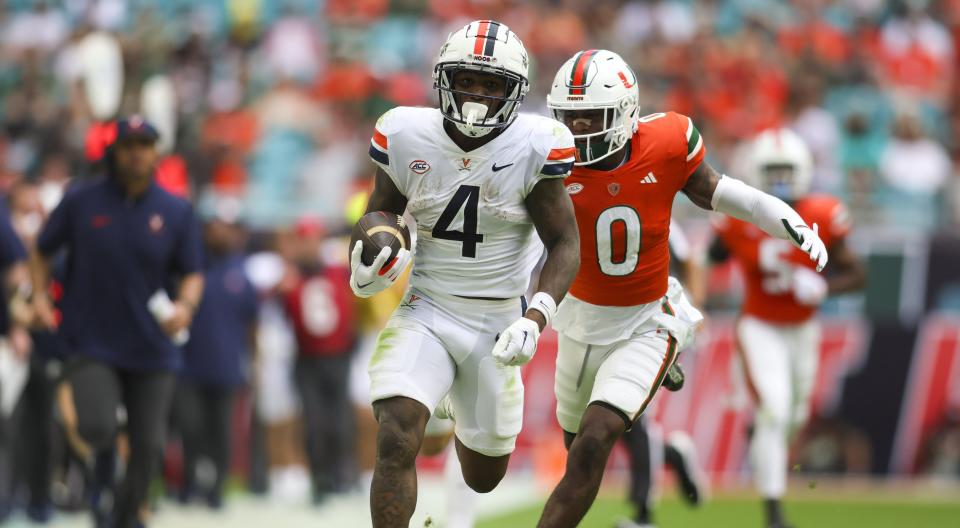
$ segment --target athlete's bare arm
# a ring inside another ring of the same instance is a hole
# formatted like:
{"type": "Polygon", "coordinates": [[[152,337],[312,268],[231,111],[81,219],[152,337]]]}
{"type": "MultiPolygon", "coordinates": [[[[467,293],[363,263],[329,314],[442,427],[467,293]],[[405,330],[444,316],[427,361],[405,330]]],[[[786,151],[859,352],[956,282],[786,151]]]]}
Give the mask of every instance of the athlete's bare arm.
{"type": "Polygon", "coordinates": [[[832,244],[829,249],[831,260],[830,272],[827,276],[828,295],[832,295],[860,290],[864,288],[866,283],[866,271],[861,259],[850,250],[845,239],[840,239],[832,244]]]}
{"type": "Polygon", "coordinates": [[[704,160],[689,177],[686,184],[682,190],[694,204],[701,208],[708,210],[712,210],[711,201],[721,176],[704,160]]]}
{"type": "Polygon", "coordinates": [[[387,174],[382,169],[377,168],[375,180],[375,187],[369,199],[365,213],[376,211],[385,211],[394,213],[398,215],[403,215],[407,204],[407,198],[398,190],[396,186],[387,174]]]}
{"type": "MultiPolygon", "coordinates": [[[[547,293],[558,303],[566,294],[579,268],[580,256],[580,248],[579,235],[573,205],[561,179],[544,179],[537,183],[525,200],[526,207],[541,239],[548,252],[547,258],[540,276],[538,290],[547,293]]],[[[542,330],[546,324],[541,312],[529,309],[526,316],[537,321],[542,330]]]]}

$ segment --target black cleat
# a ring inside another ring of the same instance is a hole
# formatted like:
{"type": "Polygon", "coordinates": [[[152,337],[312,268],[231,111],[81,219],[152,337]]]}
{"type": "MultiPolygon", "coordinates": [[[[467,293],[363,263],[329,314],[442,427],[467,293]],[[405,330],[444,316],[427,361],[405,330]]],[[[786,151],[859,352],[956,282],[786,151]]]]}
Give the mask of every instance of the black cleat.
{"type": "Polygon", "coordinates": [[[661,385],[667,390],[673,392],[679,391],[683,387],[685,380],[685,375],[679,363],[673,363],[668,369],[668,370],[661,385]]]}
{"type": "Polygon", "coordinates": [[[681,496],[685,502],[692,506],[699,506],[704,500],[705,488],[704,490],[705,480],[698,461],[694,444],[689,436],[681,431],[675,431],[669,435],[665,446],[666,450],[665,457],[667,463],[676,473],[681,496]]]}

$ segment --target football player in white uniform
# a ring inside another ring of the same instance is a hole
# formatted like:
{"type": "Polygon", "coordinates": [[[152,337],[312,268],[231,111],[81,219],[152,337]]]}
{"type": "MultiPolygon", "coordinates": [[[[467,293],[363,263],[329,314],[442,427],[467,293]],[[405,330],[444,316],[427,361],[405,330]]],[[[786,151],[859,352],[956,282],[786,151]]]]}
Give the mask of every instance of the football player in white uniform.
{"type": "MultiPolygon", "coordinates": [[[[373,526],[407,526],[416,505],[416,458],[430,413],[454,419],[457,451],[466,483],[477,492],[489,492],[502,480],[522,422],[523,388],[518,367],[531,359],[541,330],[549,323],[579,268],[579,240],[571,201],[562,184],[576,159],[572,135],[562,124],[549,118],[516,111],[528,90],[528,56],[519,38],[505,26],[495,21],[476,21],[451,34],[443,46],[434,70],[434,83],[440,94],[440,109],[398,107],[381,116],[374,132],[369,153],[378,166],[375,186],[366,211],[409,212],[417,222],[417,244],[408,292],[381,334],[369,366],[374,412],[379,424],[377,457],[371,493],[373,526]],[[548,255],[529,309],[522,296],[545,245],[548,255]]],[[[351,288],[363,298],[388,287],[411,258],[403,249],[387,273],[379,274],[390,253],[385,247],[369,267],[360,262],[362,243],[357,243],[351,255],[351,288]]]]}
{"type": "Polygon", "coordinates": [[[559,334],[556,382],[557,414],[569,451],[564,476],[548,500],[538,526],[553,528],[576,526],[594,501],[611,448],[651,402],[679,351],[692,341],[693,327],[702,317],[687,301],[678,280],[669,277],[668,235],[672,204],[677,193],[683,192],[698,206],[748,221],[773,237],[791,241],[820,271],[827,262],[827,252],[817,233],[787,203],[732,178],[722,177],[704,161],[705,145],[691,119],[671,111],[640,117],[638,77],[619,55],[606,50],[584,50],[567,61],[558,72],[546,103],[574,134],[580,159],[566,183],[573,201],[582,243],[580,270],[553,323],[559,334]]]}

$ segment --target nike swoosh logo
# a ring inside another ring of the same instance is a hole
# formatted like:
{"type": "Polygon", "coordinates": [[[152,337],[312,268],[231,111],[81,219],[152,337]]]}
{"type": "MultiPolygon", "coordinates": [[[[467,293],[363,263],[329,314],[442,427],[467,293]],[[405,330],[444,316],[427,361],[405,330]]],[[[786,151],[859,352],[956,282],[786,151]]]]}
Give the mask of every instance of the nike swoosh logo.
{"type": "Polygon", "coordinates": [[[515,163],[511,163],[506,165],[504,165],[498,167],[494,162],[492,169],[493,172],[496,172],[511,166],[515,163]]]}
{"type": "Polygon", "coordinates": [[[362,285],[361,286],[358,282],[357,284],[357,288],[359,289],[362,289],[374,283],[374,281],[371,281],[366,284],[362,285]]]}
{"type": "Polygon", "coordinates": [[[781,219],[784,226],[788,234],[797,244],[803,244],[803,239],[796,230],[791,227],[786,219],[781,219]]]}
{"type": "Polygon", "coordinates": [[[617,85],[615,84],[604,84],[603,86],[608,89],[613,87],[617,85]]]}
{"type": "Polygon", "coordinates": [[[523,349],[523,345],[524,346],[528,336],[528,332],[524,331],[524,338],[520,348],[523,349]]]}

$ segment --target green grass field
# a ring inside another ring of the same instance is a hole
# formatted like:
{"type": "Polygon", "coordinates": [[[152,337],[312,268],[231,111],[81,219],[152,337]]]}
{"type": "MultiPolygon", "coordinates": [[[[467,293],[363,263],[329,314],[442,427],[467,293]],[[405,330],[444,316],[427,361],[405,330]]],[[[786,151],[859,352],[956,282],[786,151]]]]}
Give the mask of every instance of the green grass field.
{"type": "MultiPolygon", "coordinates": [[[[787,503],[786,510],[789,519],[799,528],[960,528],[960,496],[954,501],[897,501],[873,499],[841,500],[834,498],[799,500],[787,503]]],[[[727,497],[712,500],[700,508],[691,509],[674,498],[663,499],[656,511],[657,527],[763,528],[761,505],[754,499],[742,497],[727,497]]],[[[599,498],[580,526],[584,528],[612,528],[617,520],[631,514],[628,504],[617,498],[599,498]]],[[[536,525],[542,505],[538,505],[484,520],[476,528],[530,528],[536,525]]]]}

